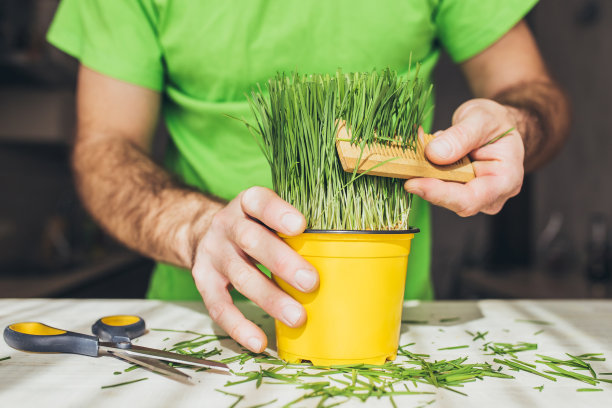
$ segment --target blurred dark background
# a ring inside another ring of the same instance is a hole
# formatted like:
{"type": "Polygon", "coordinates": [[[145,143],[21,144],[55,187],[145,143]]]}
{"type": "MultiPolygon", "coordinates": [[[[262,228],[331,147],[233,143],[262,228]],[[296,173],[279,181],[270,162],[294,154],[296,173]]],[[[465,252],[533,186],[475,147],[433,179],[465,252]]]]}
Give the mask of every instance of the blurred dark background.
{"type": "MultiPolygon", "coordinates": [[[[441,208],[434,208],[433,274],[437,298],[563,298],[612,297],[612,228],[608,221],[612,219],[612,161],[608,157],[612,151],[612,81],[609,76],[612,59],[612,2],[605,0],[542,0],[527,18],[553,74],[569,93],[575,111],[571,137],[561,154],[545,168],[526,177],[522,193],[509,201],[501,213],[494,216],[479,215],[465,220],[441,208]]],[[[68,162],[74,129],[74,99],[76,62],[48,45],[43,39],[59,0],[1,0],[0,5],[0,297],[143,297],[153,263],[127,250],[104,234],[87,215],[80,205],[73,186],[68,162]]],[[[437,69],[435,86],[437,102],[435,129],[447,127],[454,109],[471,96],[459,70],[445,55],[437,69]]],[[[159,130],[158,143],[163,150],[164,132],[159,130]]]]}

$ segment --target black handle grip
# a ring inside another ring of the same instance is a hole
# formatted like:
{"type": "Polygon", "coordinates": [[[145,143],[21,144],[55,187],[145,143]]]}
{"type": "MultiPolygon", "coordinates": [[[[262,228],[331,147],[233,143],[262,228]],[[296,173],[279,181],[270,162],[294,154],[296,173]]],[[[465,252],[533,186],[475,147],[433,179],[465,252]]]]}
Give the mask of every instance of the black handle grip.
{"type": "Polygon", "coordinates": [[[10,346],[21,351],[38,352],[65,353],[78,354],[96,357],[98,356],[98,337],[57,329],[40,323],[32,322],[25,323],[17,323],[7,326],[4,331],[4,340],[10,346]]]}
{"type": "Polygon", "coordinates": [[[141,317],[133,315],[114,315],[104,317],[95,322],[92,328],[92,333],[96,335],[101,341],[122,342],[128,342],[131,340],[144,334],[146,330],[145,326],[145,322],[141,317]]]}

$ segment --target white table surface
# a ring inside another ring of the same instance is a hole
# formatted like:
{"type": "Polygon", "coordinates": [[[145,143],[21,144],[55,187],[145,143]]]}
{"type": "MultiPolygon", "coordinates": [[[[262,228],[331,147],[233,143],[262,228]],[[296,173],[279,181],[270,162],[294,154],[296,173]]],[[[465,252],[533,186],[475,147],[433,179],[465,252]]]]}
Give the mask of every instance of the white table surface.
{"type": "MultiPolygon", "coordinates": [[[[140,369],[118,375],[112,374],[128,367],[127,363],[110,357],[94,358],[76,355],[36,354],[16,351],[0,340],[0,358],[10,356],[8,360],[0,361],[0,407],[18,406],[77,407],[229,407],[236,399],[214,391],[218,389],[247,396],[237,407],[246,407],[278,399],[272,406],[281,406],[305,393],[291,385],[263,385],[257,390],[254,382],[223,388],[230,377],[206,372],[190,373],[198,382],[194,385],[184,385],[140,369]],[[102,386],[144,377],[148,380],[116,388],[101,389],[102,386]]],[[[493,356],[485,355],[480,340],[474,341],[465,331],[489,331],[486,341],[509,342],[527,341],[538,344],[538,351],[521,352],[518,356],[522,361],[533,362],[537,353],[565,359],[565,354],[604,353],[608,361],[592,363],[596,372],[612,372],[612,301],[516,301],[485,300],[452,302],[407,302],[404,309],[404,320],[429,320],[427,325],[403,325],[400,344],[417,342],[409,349],[414,352],[430,354],[432,359],[449,359],[470,355],[468,362],[492,362],[493,356]],[[535,319],[552,322],[545,326],[517,321],[517,319],[535,319]],[[469,344],[469,349],[441,351],[437,348],[469,344]],[[457,316],[462,319],[449,323],[439,323],[440,319],[457,316]]],[[[89,334],[91,324],[101,316],[112,314],[137,314],[145,318],[148,328],[164,328],[222,334],[221,330],[213,323],[201,303],[179,303],[144,300],[0,299],[0,328],[17,321],[40,321],[53,326],[89,334]]],[[[577,392],[577,388],[589,388],[588,384],[562,378],[555,382],[524,372],[503,371],[517,377],[513,380],[491,378],[466,384],[461,390],[467,393],[467,397],[426,385],[419,385],[420,391],[433,391],[436,395],[414,395],[393,397],[398,406],[414,408],[435,399],[429,407],[612,407],[612,384],[600,383],[603,392],[577,392]],[[532,388],[544,384],[542,393],[532,388]]],[[[187,334],[151,331],[137,341],[139,345],[160,348],[195,337],[187,334]]],[[[242,308],[246,315],[261,325],[274,345],[273,321],[254,305],[244,304],[242,308]]],[[[365,405],[360,400],[352,400],[341,406],[392,406],[387,398],[378,399],[370,398],[365,405]]],[[[242,351],[232,340],[223,340],[219,347],[223,349],[222,359],[242,351]]],[[[317,406],[317,399],[299,402],[296,407],[317,406]]],[[[238,363],[230,363],[232,369],[239,369],[238,363]]],[[[247,369],[258,369],[253,362],[247,369]]],[[[274,346],[267,350],[274,355],[274,346]]]]}

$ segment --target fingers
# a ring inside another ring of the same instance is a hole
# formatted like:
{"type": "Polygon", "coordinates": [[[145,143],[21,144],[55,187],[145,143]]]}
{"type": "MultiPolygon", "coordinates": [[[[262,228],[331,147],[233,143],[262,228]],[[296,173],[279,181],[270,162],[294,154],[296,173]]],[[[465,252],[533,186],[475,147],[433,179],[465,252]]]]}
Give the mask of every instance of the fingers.
{"type": "Polygon", "coordinates": [[[485,143],[484,139],[486,135],[482,130],[481,120],[480,115],[473,115],[468,117],[444,131],[443,131],[426,146],[425,151],[428,158],[434,163],[443,165],[453,163],[468,155],[471,151],[481,146],[485,143]]]}
{"type": "Polygon", "coordinates": [[[304,231],[306,223],[302,214],[267,188],[253,187],[241,194],[215,215],[208,230],[198,246],[192,271],[196,284],[213,319],[231,336],[250,350],[260,352],[265,348],[266,338],[262,331],[245,317],[234,305],[228,291],[230,284],[278,320],[291,327],[298,327],[306,321],[306,313],[302,305],[282,290],[253,265],[252,260],[256,260],[266,266],[275,274],[297,289],[306,292],[315,290],[318,285],[318,275],[315,269],[281,240],[270,228],[288,235],[297,235],[304,231]]]}
{"type": "Polygon", "coordinates": [[[306,313],[302,305],[282,290],[255,267],[235,252],[229,251],[223,254],[223,261],[213,265],[219,272],[228,277],[233,286],[241,293],[250,299],[273,317],[290,327],[297,327],[303,324],[306,320],[306,313]]]}
{"type": "Polygon", "coordinates": [[[261,329],[256,325],[247,319],[234,304],[228,290],[229,281],[223,276],[213,269],[212,266],[205,257],[200,257],[194,266],[192,272],[194,280],[212,319],[227,333],[239,343],[246,347],[250,350],[257,353],[261,352],[266,348],[267,342],[267,338],[261,329]]]}
{"type": "Polygon", "coordinates": [[[514,119],[507,108],[492,100],[474,99],[463,104],[456,111],[453,117],[453,126],[446,130],[437,132],[435,138],[425,147],[425,153],[432,162],[443,165],[453,163],[468,155],[474,160],[472,164],[476,178],[466,184],[452,183],[434,179],[410,179],[405,184],[405,189],[435,204],[449,209],[461,216],[469,216],[480,212],[491,214],[499,212],[506,201],[511,197],[519,193],[523,181],[524,171],[523,161],[524,157],[524,145],[520,134],[516,129],[493,143],[487,143],[504,132],[516,126],[514,119]]]}
{"type": "Polygon", "coordinates": [[[523,160],[524,162],[524,147],[521,136],[515,129],[502,138],[491,144],[475,150],[471,152],[470,157],[475,161],[472,163],[488,161],[502,161],[508,163],[515,163],[517,169],[524,173],[523,160]]]}
{"type": "MultiPolygon", "coordinates": [[[[272,232],[249,219],[245,218],[235,223],[228,231],[230,240],[234,242],[248,255],[270,269],[275,274],[297,289],[304,292],[311,292],[317,288],[319,282],[318,275],[313,267],[282,241],[272,232]]],[[[305,226],[305,218],[296,209],[281,199],[271,190],[261,187],[252,187],[244,192],[241,198],[241,207],[246,214],[263,222],[268,226],[278,231],[293,235],[301,233],[305,226]]]]}
{"type": "Polygon", "coordinates": [[[443,131],[435,133],[437,136],[426,146],[425,151],[426,156],[434,163],[443,165],[453,163],[468,155],[472,151],[484,145],[489,139],[491,133],[495,131],[498,123],[495,111],[503,108],[496,106],[496,102],[481,100],[471,100],[460,107],[455,113],[453,120],[453,126],[443,131]]]}
{"type": "Polygon", "coordinates": [[[508,177],[501,177],[487,164],[478,163],[482,165],[478,170],[478,177],[466,184],[453,183],[430,178],[412,179],[406,182],[405,187],[408,192],[413,193],[434,204],[448,209],[463,217],[472,216],[479,212],[490,214],[498,213],[506,201],[520,191],[522,177],[518,181],[508,177]]]}
{"type": "Polygon", "coordinates": [[[306,226],[306,222],[304,216],[292,206],[283,200],[275,193],[271,190],[263,187],[252,187],[242,193],[240,201],[243,211],[248,215],[262,222],[269,227],[284,234],[292,236],[297,235],[303,232],[306,226]]]}
{"type": "Polygon", "coordinates": [[[312,292],[318,287],[319,278],[315,268],[300,256],[273,233],[250,219],[245,218],[236,222],[228,232],[230,240],[236,243],[247,255],[269,268],[272,273],[280,277],[295,288],[303,292],[312,292]]]}
{"type": "Polygon", "coordinates": [[[282,290],[253,265],[250,258],[256,257],[264,259],[263,264],[279,271],[279,277],[287,276],[287,281],[299,290],[305,286],[301,275],[305,272],[311,275],[308,284],[315,288],[318,283],[318,276],[311,265],[304,260],[270,231],[244,215],[240,217],[230,217],[232,221],[222,220],[221,224],[228,224],[221,235],[206,235],[199,249],[199,257],[207,258],[211,268],[226,277],[228,281],[241,293],[252,300],[270,314],[290,327],[297,327],[305,322],[306,314],[301,304],[282,290]]]}

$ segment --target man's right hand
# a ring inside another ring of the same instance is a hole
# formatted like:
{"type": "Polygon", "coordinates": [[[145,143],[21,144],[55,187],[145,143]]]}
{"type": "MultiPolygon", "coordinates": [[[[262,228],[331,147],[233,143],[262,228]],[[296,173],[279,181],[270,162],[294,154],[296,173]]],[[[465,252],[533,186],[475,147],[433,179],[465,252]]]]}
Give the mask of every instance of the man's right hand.
{"type": "Polygon", "coordinates": [[[311,292],[318,287],[319,279],[315,268],[295,252],[276,235],[274,231],[293,236],[303,232],[307,223],[302,214],[272,191],[263,187],[253,187],[244,191],[217,213],[197,246],[194,255],[192,272],[195,283],[213,320],[238,342],[255,353],[265,350],[267,342],[266,336],[260,328],[246,318],[233,303],[229,290],[232,286],[272,316],[290,327],[298,327],[306,322],[306,313],[302,305],[282,290],[256,267],[256,262],[266,266],[271,272],[302,292],[311,292]]]}

